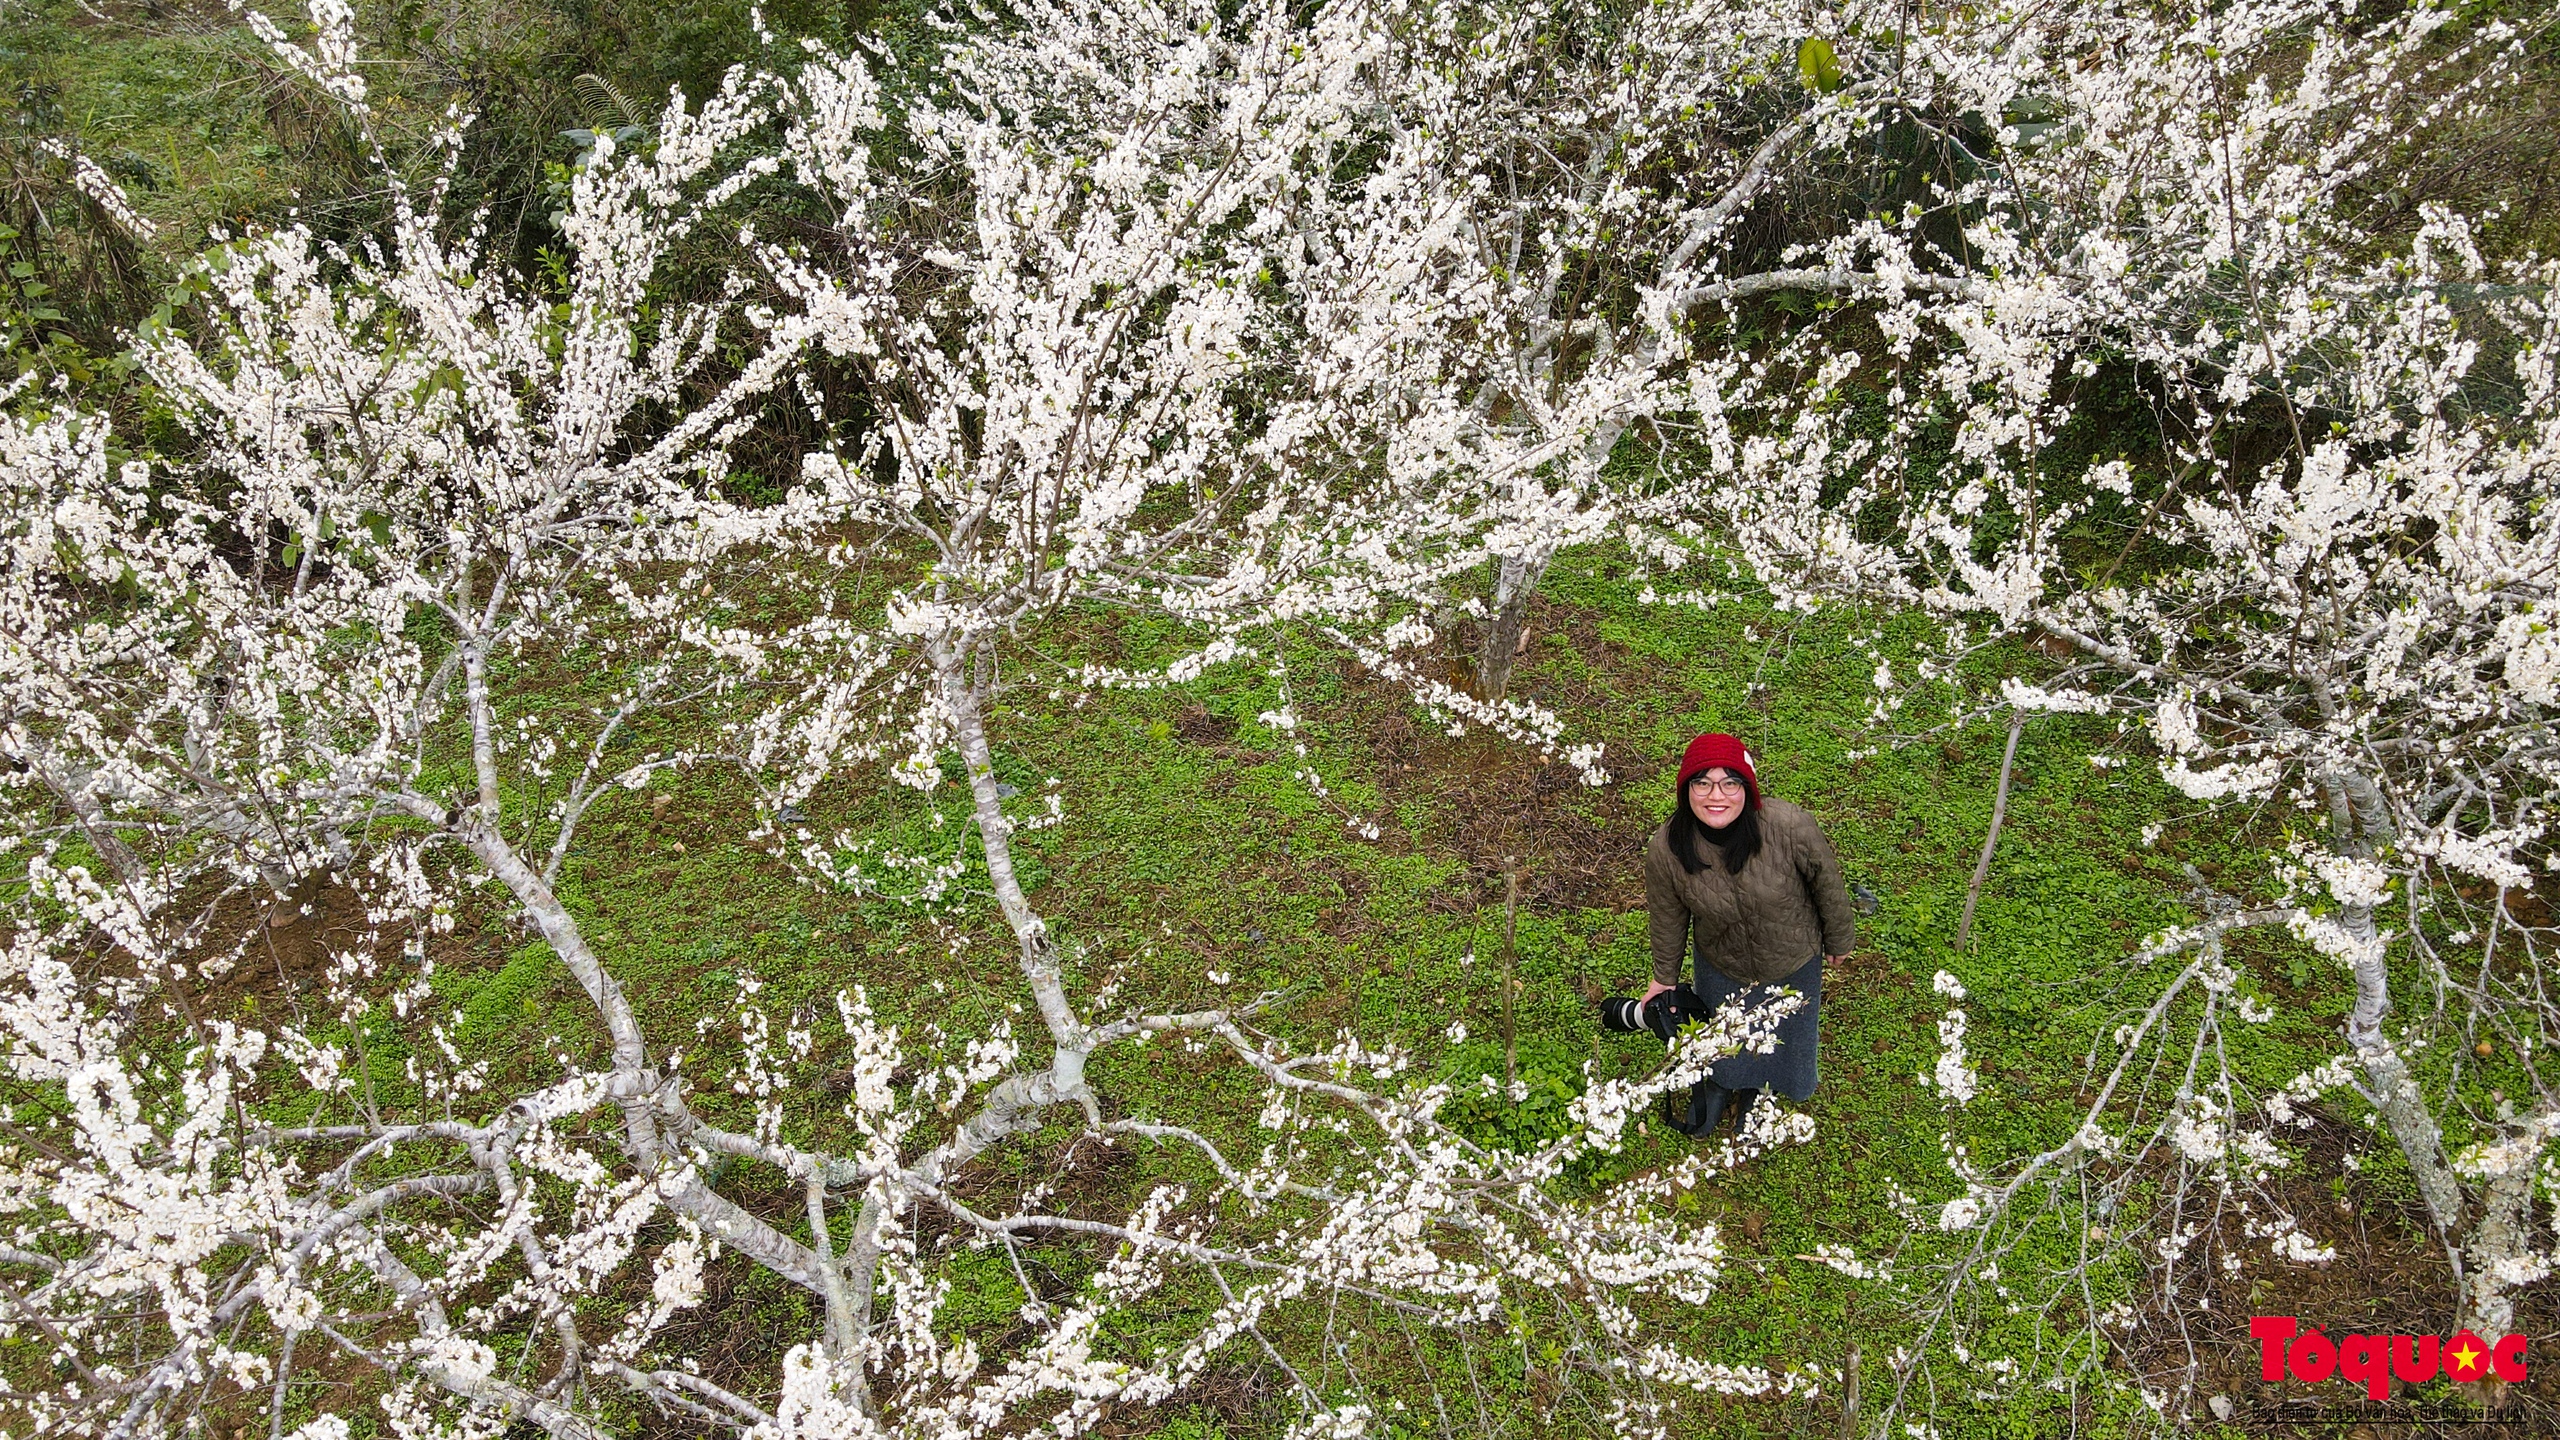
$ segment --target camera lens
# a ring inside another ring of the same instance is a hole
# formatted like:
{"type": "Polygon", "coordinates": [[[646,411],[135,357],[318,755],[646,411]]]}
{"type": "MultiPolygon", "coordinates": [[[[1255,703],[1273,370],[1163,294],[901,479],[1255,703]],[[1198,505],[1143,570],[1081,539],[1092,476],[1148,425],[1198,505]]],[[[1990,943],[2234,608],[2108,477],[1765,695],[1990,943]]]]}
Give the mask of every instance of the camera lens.
{"type": "Polygon", "coordinates": [[[1620,1032],[1634,1032],[1645,1028],[1639,1002],[1631,998],[1614,997],[1600,1001],[1600,1018],[1604,1029],[1620,1032]]]}

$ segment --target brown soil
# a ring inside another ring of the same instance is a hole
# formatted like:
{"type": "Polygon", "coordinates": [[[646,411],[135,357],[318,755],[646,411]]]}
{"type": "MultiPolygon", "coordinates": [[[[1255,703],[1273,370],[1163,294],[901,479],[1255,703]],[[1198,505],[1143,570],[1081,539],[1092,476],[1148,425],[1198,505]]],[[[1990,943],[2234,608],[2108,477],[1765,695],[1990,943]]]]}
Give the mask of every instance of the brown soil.
{"type": "MultiPolygon", "coordinates": [[[[273,1021],[278,1015],[290,1019],[323,1003],[331,953],[366,945],[366,922],[362,901],[352,889],[325,876],[314,876],[300,885],[284,903],[261,892],[237,895],[226,900],[209,932],[214,954],[236,946],[234,967],[210,981],[198,975],[194,1001],[207,1018],[229,1018],[246,1012],[273,1021]]],[[[396,956],[402,937],[394,933],[378,940],[396,956]]]]}
{"type": "MultiPolygon", "coordinates": [[[[1463,860],[1474,890],[1443,903],[1470,910],[1485,891],[1500,895],[1504,877],[1516,862],[1522,872],[1522,902],[1540,909],[1627,909],[1642,904],[1640,850],[1664,806],[1630,793],[1617,780],[1653,771],[1652,757],[1612,756],[1606,760],[1613,782],[1594,790],[1571,766],[1470,726],[1458,738],[1415,720],[1407,693],[1401,687],[1355,671],[1346,680],[1361,710],[1370,715],[1382,797],[1427,816],[1422,848],[1463,860]]],[[[1601,638],[1590,613],[1541,601],[1532,606],[1524,666],[1542,646],[1565,646],[1594,658],[1610,658],[1619,648],[1601,638]]],[[[1602,715],[1614,700],[1541,678],[1536,699],[1561,715],[1602,715]]],[[[1462,684],[1465,668],[1452,656],[1439,678],[1462,684]]]]}

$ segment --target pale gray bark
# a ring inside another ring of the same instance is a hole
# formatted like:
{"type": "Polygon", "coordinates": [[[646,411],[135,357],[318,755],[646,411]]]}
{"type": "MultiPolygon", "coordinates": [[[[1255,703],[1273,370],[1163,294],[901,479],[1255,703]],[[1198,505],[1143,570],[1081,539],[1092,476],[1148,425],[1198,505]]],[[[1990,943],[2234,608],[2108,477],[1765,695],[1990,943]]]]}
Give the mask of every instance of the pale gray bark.
{"type": "Polygon", "coordinates": [[[2487,1176],[2481,1190],[2479,1212],[2465,1246],[2469,1263],[2456,1323],[2492,1340],[2515,1329],[2515,1313],[2509,1285],[2502,1275],[2504,1262],[2521,1259],[2534,1253],[2533,1192],[2537,1168],[2523,1162],[2487,1176]]]}
{"type": "Polygon", "coordinates": [[[1011,822],[1004,816],[983,716],[993,676],[966,677],[966,659],[948,641],[934,646],[937,676],[955,731],[974,804],[974,818],[998,904],[1017,941],[1021,968],[1057,1050],[1061,1093],[1079,1093],[1085,1049],[1084,1028],[1065,997],[1060,960],[1045,923],[1023,895],[1010,849],[1011,822]]]}
{"type": "MultiPolygon", "coordinates": [[[[2337,921],[2354,943],[2352,969],[2357,995],[2346,1024],[2346,1036],[2366,1074],[2368,1092],[2409,1166],[2459,1282],[2464,1269],[2460,1249],[2465,1231],[2463,1190],[2447,1158],[2440,1129],[2400,1051],[2384,1032],[2382,1021],[2391,1008],[2388,972],[2371,905],[2343,909],[2337,921]]],[[[2397,837],[2387,807],[2369,777],[2335,771],[2323,779],[2333,831],[2343,853],[2366,860],[2397,837]]]]}
{"type": "MultiPolygon", "coordinates": [[[[1476,669],[1475,694],[1489,704],[1504,699],[1523,643],[1530,602],[1554,554],[1551,549],[1500,556],[1497,561],[1490,614],[1480,640],[1476,669]]],[[[1582,458],[1587,469],[1595,474],[1605,464],[1629,424],[1623,416],[1599,426],[1584,445],[1582,458]]]]}
{"type": "MultiPolygon", "coordinates": [[[[840,1365],[858,1362],[861,1355],[856,1310],[844,1274],[835,1263],[826,1204],[826,1183],[822,1172],[814,1168],[804,1178],[804,1197],[826,1303],[825,1341],[829,1357],[840,1365]]],[[[867,1305],[860,1318],[867,1320],[867,1305]]]]}
{"type": "MultiPolygon", "coordinates": [[[[550,1399],[497,1378],[458,1370],[428,1356],[411,1362],[422,1377],[459,1398],[525,1419],[556,1440],[607,1440],[606,1432],[597,1424],[550,1399]]],[[[358,1257],[395,1295],[402,1306],[418,1315],[423,1336],[442,1335],[451,1328],[442,1304],[432,1288],[392,1252],[380,1238],[358,1225],[349,1232],[358,1243],[358,1257]]],[[[343,1349],[389,1372],[403,1368],[393,1356],[377,1355],[324,1323],[319,1328],[343,1349]]]]}
{"type": "MultiPolygon", "coordinates": [[[[449,829],[507,890],[588,998],[611,1040],[615,1076],[614,1097],[622,1112],[626,1141],[639,1164],[672,1177],[681,1172],[678,1157],[670,1153],[660,1130],[671,1119],[682,1130],[697,1126],[669,1087],[671,1082],[651,1066],[643,1032],[623,990],[585,940],[582,928],[539,873],[505,839],[499,828],[493,758],[474,761],[480,780],[478,803],[450,819],[430,798],[401,796],[402,807],[417,818],[449,829]]],[[[670,1206],[702,1222],[723,1243],[824,1298],[829,1288],[825,1269],[814,1252],[717,1193],[688,1171],[668,1185],[670,1206]]],[[[494,755],[494,714],[481,694],[471,697],[475,755],[494,755]]],[[[791,1157],[763,1155],[787,1166],[791,1157]]]]}
{"type": "Polygon", "coordinates": [[[1983,847],[1972,875],[1955,940],[1955,949],[1966,949],[1981,892],[1985,884],[2003,822],[2013,774],[2013,766],[2024,718],[2022,711],[2012,710],[1997,785],[1993,810],[1983,847]]]}
{"type": "Polygon", "coordinates": [[[1546,557],[1504,556],[1497,563],[1491,615],[1487,619],[1480,642],[1476,671],[1476,695],[1481,699],[1492,703],[1505,697],[1515,661],[1521,648],[1529,601],[1545,569],[1546,557]]]}

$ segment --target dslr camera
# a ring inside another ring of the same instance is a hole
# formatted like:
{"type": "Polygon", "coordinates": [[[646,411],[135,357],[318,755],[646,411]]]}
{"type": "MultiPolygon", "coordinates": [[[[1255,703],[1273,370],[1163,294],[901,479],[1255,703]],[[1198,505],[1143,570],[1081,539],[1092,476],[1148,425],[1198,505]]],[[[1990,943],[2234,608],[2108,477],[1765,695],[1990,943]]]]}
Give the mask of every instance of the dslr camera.
{"type": "Polygon", "coordinates": [[[1646,1031],[1669,1043],[1682,1026],[1708,1018],[1708,1008],[1689,984],[1684,983],[1672,989],[1661,992],[1646,1000],[1624,997],[1613,997],[1600,1001],[1600,1023],[1605,1030],[1626,1033],[1646,1031]]]}

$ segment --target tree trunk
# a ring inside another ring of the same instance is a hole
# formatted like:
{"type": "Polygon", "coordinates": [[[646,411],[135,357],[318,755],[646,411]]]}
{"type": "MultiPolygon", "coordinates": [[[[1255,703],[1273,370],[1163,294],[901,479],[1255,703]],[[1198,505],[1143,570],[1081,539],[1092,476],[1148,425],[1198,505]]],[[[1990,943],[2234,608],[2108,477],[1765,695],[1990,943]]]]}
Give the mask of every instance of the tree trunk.
{"type": "Polygon", "coordinates": [[[936,647],[935,661],[945,702],[952,717],[974,803],[974,819],[999,907],[1017,940],[1021,967],[1057,1049],[1059,1090],[1066,1093],[1078,1092],[1086,1043],[1084,1029],[1064,995],[1061,965],[1044,921],[1023,895],[1010,852],[1011,822],[1004,817],[983,718],[988,677],[982,675],[974,682],[964,676],[965,660],[945,645],[936,647]]]}
{"type": "Polygon", "coordinates": [[[1972,876],[1955,940],[1955,947],[1959,952],[1966,949],[1980,894],[1986,882],[2003,822],[2013,774],[2014,760],[2023,725],[2023,712],[2012,709],[1994,805],[1985,842],[1972,876]]]}
{"type": "MultiPolygon", "coordinates": [[[[2455,1273],[2463,1314],[2470,1314],[2472,1286],[2465,1283],[2462,1253],[2467,1235],[2463,1192],[2445,1152],[2441,1131],[2402,1055],[2385,1033],[2381,1022],[2391,1007],[2385,950],[2370,905],[2344,908],[2338,921],[2355,945],[2351,966],[2358,994],[2346,1024],[2346,1036],[2366,1074],[2368,1092],[2408,1164],[2455,1273]]],[[[2336,772],[2326,782],[2333,830],[2346,853],[2362,860],[2396,839],[2396,829],[2377,789],[2364,776],[2336,772]]]]}
{"type": "Polygon", "coordinates": [[[2506,1271],[2507,1262],[2524,1261],[2533,1254],[2532,1195],[2537,1172],[2538,1132],[2529,1129],[2521,1139],[2513,1137],[2491,1147],[2482,1189],[2480,1213],[2467,1240],[2468,1264],[2457,1323],[2492,1341],[2513,1330],[2515,1318],[2506,1271]]]}
{"type": "MultiPolygon", "coordinates": [[[[1491,704],[1505,697],[1513,667],[1522,646],[1529,602],[1555,553],[1551,548],[1519,554],[1501,554],[1497,567],[1491,613],[1481,640],[1477,660],[1475,693],[1479,699],[1491,704]]],[[[1605,466],[1629,424],[1623,416],[1600,424],[1584,442],[1577,476],[1596,477],[1605,466]]]]}
{"type": "Polygon", "coordinates": [[[2370,907],[2350,907],[2339,919],[2359,947],[2353,966],[2358,996],[2347,1022],[2346,1035],[2366,1073],[2368,1089],[2409,1164],[2431,1218],[2448,1247],[2461,1244],[2464,1232],[2464,1207],[2461,1187],[2445,1154],[2441,1133],[2403,1056],[2384,1034],[2381,1021],[2390,1008],[2387,969],[2370,907]]]}
{"type": "Polygon", "coordinates": [[[1529,600],[1543,574],[1548,557],[1503,556],[1498,564],[1493,601],[1493,614],[1488,618],[1480,646],[1476,672],[1476,697],[1489,703],[1501,700],[1506,693],[1513,666],[1521,647],[1529,600]]]}

